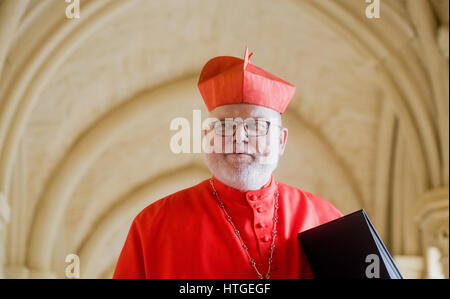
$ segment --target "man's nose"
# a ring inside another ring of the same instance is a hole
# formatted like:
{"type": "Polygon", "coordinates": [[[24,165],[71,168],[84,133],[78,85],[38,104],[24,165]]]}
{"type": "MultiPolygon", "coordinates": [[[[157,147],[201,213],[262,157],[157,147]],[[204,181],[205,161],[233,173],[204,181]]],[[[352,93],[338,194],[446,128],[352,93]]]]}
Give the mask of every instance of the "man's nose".
{"type": "Polygon", "coordinates": [[[245,141],[248,141],[248,137],[246,131],[244,127],[244,124],[240,124],[236,126],[235,137],[237,143],[241,143],[245,141]]]}

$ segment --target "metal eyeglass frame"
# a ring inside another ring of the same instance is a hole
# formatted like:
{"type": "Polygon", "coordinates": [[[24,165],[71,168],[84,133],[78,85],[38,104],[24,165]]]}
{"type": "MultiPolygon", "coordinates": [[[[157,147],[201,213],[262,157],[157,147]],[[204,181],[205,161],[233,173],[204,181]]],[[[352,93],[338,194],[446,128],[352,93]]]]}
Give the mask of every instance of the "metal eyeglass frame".
{"type": "Polygon", "coordinates": [[[257,135],[249,135],[248,130],[248,124],[244,121],[242,121],[228,120],[228,122],[232,122],[233,126],[233,133],[232,135],[228,135],[218,134],[215,130],[217,122],[222,124],[225,120],[226,123],[227,121],[226,119],[220,119],[222,120],[215,121],[210,124],[216,135],[223,137],[233,137],[236,133],[238,124],[239,125],[244,124],[244,132],[245,130],[247,136],[250,137],[258,137],[267,136],[270,130],[270,125],[276,126],[280,128],[282,128],[283,127],[279,125],[263,119],[258,119],[254,121],[263,121],[267,123],[267,129],[265,134],[257,135]]]}

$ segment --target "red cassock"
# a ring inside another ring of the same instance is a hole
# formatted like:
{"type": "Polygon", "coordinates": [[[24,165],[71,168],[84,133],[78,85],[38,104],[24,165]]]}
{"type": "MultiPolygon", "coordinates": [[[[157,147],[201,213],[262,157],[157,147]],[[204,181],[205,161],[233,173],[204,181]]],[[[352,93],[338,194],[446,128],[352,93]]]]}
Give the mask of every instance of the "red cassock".
{"type": "MultiPolygon", "coordinates": [[[[208,179],[195,186],[180,191],[161,199],[145,208],[133,221],[124,246],[118,260],[113,278],[184,278],[218,278],[257,279],[258,275],[251,265],[239,239],[213,193],[213,189],[208,179]]],[[[274,279],[280,278],[313,278],[308,262],[298,243],[297,233],[343,216],[332,204],[313,194],[277,181],[272,174],[270,181],[262,189],[243,192],[228,186],[213,177],[214,186],[219,196],[248,249],[249,254],[256,262],[256,267],[263,276],[267,273],[269,256],[271,251],[275,194],[279,190],[277,231],[270,277],[274,279]]]]}

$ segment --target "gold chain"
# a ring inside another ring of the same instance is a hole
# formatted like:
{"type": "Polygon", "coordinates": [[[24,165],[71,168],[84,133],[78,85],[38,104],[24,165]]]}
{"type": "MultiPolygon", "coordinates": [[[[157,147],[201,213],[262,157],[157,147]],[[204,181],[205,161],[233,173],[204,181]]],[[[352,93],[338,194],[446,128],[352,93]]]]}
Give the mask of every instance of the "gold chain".
{"type": "MultiPolygon", "coordinates": [[[[224,212],[228,221],[232,226],[241,243],[241,244],[247,255],[249,259],[251,265],[257,273],[259,279],[263,279],[263,275],[257,269],[255,260],[251,257],[248,251],[248,248],[243,241],[239,231],[235,226],[233,222],[231,217],[227,212],[223,203],[220,199],[218,193],[215,188],[212,180],[214,179],[210,178],[210,183],[213,189],[213,193],[217,199],[220,207],[224,212]]],[[[270,274],[273,254],[275,247],[275,240],[277,232],[276,228],[278,220],[278,196],[279,198],[278,185],[275,197],[275,207],[274,211],[272,239],[271,250],[270,256],[268,262],[268,270],[265,278],[268,279],[270,278],[270,274]]],[[[274,183],[278,184],[277,182],[274,183]]]]}

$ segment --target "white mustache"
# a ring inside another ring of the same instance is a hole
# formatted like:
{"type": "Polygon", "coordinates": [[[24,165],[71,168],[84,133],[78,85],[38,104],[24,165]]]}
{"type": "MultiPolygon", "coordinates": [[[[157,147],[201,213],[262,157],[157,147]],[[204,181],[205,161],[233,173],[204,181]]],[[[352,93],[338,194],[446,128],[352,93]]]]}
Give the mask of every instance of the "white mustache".
{"type": "Polygon", "coordinates": [[[269,149],[267,147],[266,149],[262,151],[258,151],[257,149],[253,147],[245,146],[246,147],[241,147],[235,148],[237,147],[229,148],[229,150],[228,152],[226,147],[222,153],[224,154],[246,154],[250,155],[254,157],[267,154],[269,149]]]}
{"type": "Polygon", "coordinates": [[[245,154],[253,156],[255,156],[257,152],[256,153],[256,149],[251,148],[251,149],[248,148],[243,150],[238,150],[234,149],[233,151],[227,152],[225,150],[224,154],[245,154]]]}

